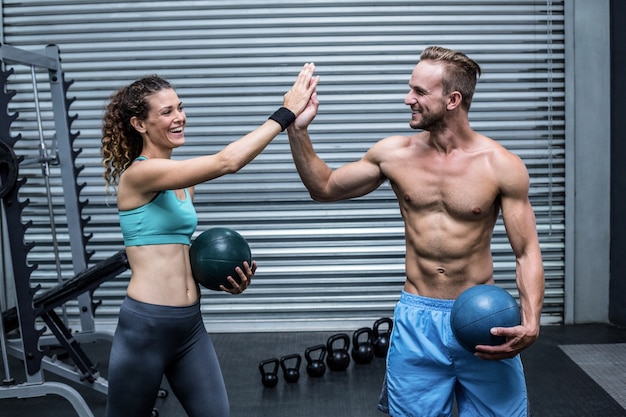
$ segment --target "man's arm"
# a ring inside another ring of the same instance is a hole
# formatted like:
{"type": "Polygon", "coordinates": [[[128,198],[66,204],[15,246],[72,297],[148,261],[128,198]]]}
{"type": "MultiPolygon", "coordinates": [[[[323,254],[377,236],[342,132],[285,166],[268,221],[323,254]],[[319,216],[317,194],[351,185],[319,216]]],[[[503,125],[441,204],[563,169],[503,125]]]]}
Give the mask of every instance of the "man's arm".
{"type": "Polygon", "coordinates": [[[373,158],[375,152],[374,148],[366,153],[364,157],[358,161],[347,164],[334,170],[329,167],[316,153],[308,133],[308,127],[316,115],[319,104],[316,93],[314,93],[306,109],[287,130],[293,158],[298,172],[305,186],[314,200],[327,202],[347,199],[364,195],[376,189],[385,179],[378,165],[373,158]]]}
{"type": "Polygon", "coordinates": [[[507,340],[504,345],[492,347],[481,346],[478,356],[487,359],[501,359],[514,356],[532,344],[538,338],[540,326],[540,319],[544,296],[545,283],[541,252],[537,233],[535,216],[528,197],[529,184],[528,173],[522,161],[518,157],[510,155],[507,172],[503,177],[503,182],[501,196],[501,209],[506,232],[516,258],[516,281],[520,296],[522,325],[511,328],[498,328],[491,330],[495,335],[505,336],[507,340]]]}

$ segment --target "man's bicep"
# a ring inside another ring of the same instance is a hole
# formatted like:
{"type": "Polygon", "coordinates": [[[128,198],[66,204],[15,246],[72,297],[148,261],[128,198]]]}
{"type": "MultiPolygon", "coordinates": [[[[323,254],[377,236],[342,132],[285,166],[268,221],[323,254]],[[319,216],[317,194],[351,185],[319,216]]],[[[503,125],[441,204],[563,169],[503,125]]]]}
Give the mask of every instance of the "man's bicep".
{"type": "Polygon", "coordinates": [[[385,180],[378,165],[364,157],[361,160],[347,164],[333,171],[330,178],[329,185],[330,193],[336,195],[341,195],[345,198],[351,198],[365,195],[371,192],[380,186],[385,180]]]}
{"type": "Polygon", "coordinates": [[[512,165],[506,174],[502,176],[501,193],[501,207],[503,219],[509,240],[516,254],[518,255],[525,250],[527,243],[536,241],[536,221],[534,213],[529,197],[530,180],[528,172],[525,166],[518,158],[512,165]]]}
{"type": "Polygon", "coordinates": [[[502,216],[509,241],[516,256],[520,256],[528,250],[529,248],[537,243],[537,234],[535,213],[527,196],[522,198],[502,198],[502,216]]]}

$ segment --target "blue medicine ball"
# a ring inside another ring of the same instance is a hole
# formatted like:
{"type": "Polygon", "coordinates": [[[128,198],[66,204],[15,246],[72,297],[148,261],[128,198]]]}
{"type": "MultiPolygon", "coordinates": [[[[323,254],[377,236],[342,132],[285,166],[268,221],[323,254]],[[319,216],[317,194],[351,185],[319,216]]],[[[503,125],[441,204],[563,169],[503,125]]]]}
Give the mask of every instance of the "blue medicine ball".
{"type": "Polygon", "coordinates": [[[198,235],[192,244],[189,251],[192,273],[195,280],[204,287],[211,290],[220,290],[220,284],[228,288],[233,288],[227,279],[229,275],[239,282],[239,276],[234,269],[238,266],[243,269],[243,262],[247,261],[251,265],[251,252],[248,242],[237,232],[231,229],[223,227],[216,227],[207,230],[198,235]]]}
{"type": "Polygon", "coordinates": [[[505,338],[501,336],[495,336],[490,333],[490,329],[494,327],[513,327],[521,323],[520,309],[515,300],[507,291],[494,285],[481,284],[467,289],[456,299],[453,305],[450,318],[452,331],[461,346],[471,352],[475,352],[475,345],[498,345],[505,342],[505,338]]]}

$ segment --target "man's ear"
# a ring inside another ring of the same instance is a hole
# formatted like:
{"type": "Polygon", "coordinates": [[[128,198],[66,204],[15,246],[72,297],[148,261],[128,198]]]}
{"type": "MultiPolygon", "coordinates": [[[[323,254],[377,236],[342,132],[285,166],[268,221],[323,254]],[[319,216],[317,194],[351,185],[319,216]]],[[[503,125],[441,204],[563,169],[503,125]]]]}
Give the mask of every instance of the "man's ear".
{"type": "Polygon", "coordinates": [[[460,105],[461,105],[462,99],[462,95],[461,93],[457,91],[453,91],[453,92],[449,94],[447,102],[447,108],[448,110],[452,110],[456,108],[460,105]]]}
{"type": "Polygon", "coordinates": [[[135,128],[136,131],[140,133],[144,133],[146,130],[143,123],[140,119],[135,116],[132,116],[130,120],[131,125],[135,128]]]}

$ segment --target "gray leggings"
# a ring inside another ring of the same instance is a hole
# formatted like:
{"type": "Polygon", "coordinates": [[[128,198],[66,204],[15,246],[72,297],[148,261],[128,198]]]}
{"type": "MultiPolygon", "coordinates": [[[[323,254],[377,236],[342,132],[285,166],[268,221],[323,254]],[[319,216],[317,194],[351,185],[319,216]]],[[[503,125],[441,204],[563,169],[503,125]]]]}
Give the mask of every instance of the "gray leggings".
{"type": "Polygon", "coordinates": [[[189,417],[228,417],[230,413],[226,389],[215,351],[210,338],[204,327],[199,303],[186,307],[161,306],[143,303],[126,297],[121,306],[118,325],[114,337],[110,357],[108,376],[109,384],[106,417],[150,417],[164,374],[173,391],[189,417]]]}

